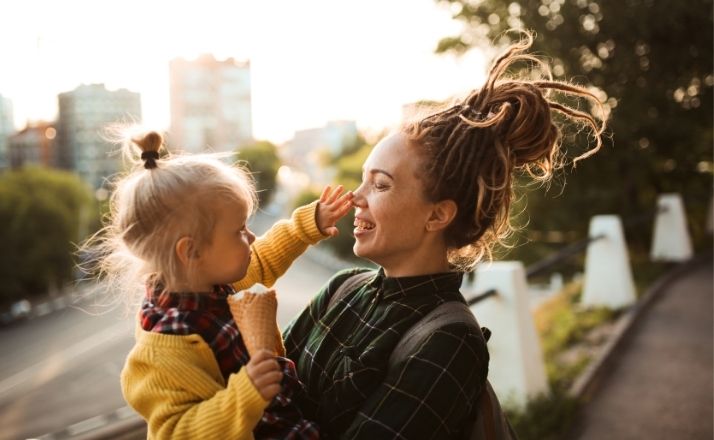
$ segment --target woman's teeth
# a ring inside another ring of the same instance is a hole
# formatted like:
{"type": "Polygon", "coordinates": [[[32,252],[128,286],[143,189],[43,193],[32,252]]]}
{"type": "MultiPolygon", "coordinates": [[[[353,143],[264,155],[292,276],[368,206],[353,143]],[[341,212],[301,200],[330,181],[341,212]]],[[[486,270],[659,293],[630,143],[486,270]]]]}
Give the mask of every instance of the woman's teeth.
{"type": "Polygon", "coordinates": [[[374,228],[375,226],[374,224],[360,219],[355,219],[354,224],[355,228],[359,230],[370,230],[374,228]]]}

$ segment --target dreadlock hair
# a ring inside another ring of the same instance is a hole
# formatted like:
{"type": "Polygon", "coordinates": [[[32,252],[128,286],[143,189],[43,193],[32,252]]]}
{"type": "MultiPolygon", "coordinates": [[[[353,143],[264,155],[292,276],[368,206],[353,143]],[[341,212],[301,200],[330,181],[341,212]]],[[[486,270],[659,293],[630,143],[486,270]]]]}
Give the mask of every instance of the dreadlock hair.
{"type": "Polygon", "coordinates": [[[547,182],[563,163],[561,151],[562,125],[553,118],[553,111],[563,114],[565,121],[589,127],[595,138],[595,146],[573,159],[573,164],[596,153],[600,149],[605,125],[604,115],[598,122],[591,114],[550,98],[552,90],[571,98],[590,100],[603,116],[603,105],[594,94],[582,87],[552,79],[547,63],[525,52],[534,43],[531,33],[523,32],[524,37],[509,47],[492,65],[485,86],[442,110],[415,121],[403,123],[401,129],[417,152],[422,164],[422,179],[427,197],[433,201],[450,199],[458,204],[456,216],[445,232],[449,261],[456,269],[469,270],[486,255],[490,259],[492,247],[497,243],[505,245],[505,240],[513,230],[509,217],[515,172],[524,172],[539,182],[547,182]],[[544,79],[508,79],[504,73],[517,61],[534,62],[544,79]]]}

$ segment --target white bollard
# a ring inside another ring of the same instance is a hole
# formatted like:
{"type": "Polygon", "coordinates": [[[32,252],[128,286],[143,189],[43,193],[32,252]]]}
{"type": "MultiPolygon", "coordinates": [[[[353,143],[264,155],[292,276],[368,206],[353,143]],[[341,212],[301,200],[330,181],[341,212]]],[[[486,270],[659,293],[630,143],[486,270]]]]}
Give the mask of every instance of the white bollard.
{"type": "Polygon", "coordinates": [[[540,343],[530,310],[525,271],[521,262],[494,262],[481,264],[477,268],[475,283],[475,292],[482,293],[491,289],[496,289],[498,294],[483,300],[472,307],[479,324],[490,329],[492,334],[488,344],[490,359],[488,378],[501,401],[523,408],[530,398],[549,391],[540,343]]]}
{"type": "Polygon", "coordinates": [[[617,215],[598,215],[591,219],[589,229],[589,237],[604,236],[588,245],[586,256],[584,283],[581,303],[586,306],[605,306],[613,309],[617,309],[633,304],[636,300],[635,288],[621,220],[617,215]]]}
{"type": "Polygon", "coordinates": [[[692,258],[693,252],[689,233],[687,227],[686,217],[681,196],[673,193],[674,194],[660,194],[657,205],[661,212],[655,217],[653,238],[650,256],[653,261],[666,261],[677,262],[686,261],[692,258]]]}

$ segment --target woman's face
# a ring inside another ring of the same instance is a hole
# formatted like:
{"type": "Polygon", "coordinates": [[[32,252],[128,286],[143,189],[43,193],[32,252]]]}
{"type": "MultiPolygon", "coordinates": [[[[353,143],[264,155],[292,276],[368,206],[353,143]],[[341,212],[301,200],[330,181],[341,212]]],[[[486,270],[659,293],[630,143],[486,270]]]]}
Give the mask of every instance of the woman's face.
{"type": "Polygon", "coordinates": [[[368,259],[384,267],[389,276],[400,276],[418,273],[418,262],[421,257],[427,256],[430,241],[424,240],[426,232],[426,224],[431,214],[433,204],[427,201],[423,191],[423,183],[418,179],[419,167],[419,159],[403,134],[397,133],[387,137],[377,144],[368,157],[363,167],[362,183],[354,193],[354,203],[356,207],[354,236],[356,240],[353,250],[356,256],[368,259]]]}

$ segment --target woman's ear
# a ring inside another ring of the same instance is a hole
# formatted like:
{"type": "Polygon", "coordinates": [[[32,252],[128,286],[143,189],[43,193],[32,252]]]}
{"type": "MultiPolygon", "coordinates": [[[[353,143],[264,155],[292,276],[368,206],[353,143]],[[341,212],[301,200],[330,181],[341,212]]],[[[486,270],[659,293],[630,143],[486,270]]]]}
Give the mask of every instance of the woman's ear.
{"type": "Polygon", "coordinates": [[[455,217],[458,210],[457,204],[453,200],[447,199],[434,203],[431,214],[426,224],[427,231],[437,231],[445,229],[455,217]]]}
{"type": "Polygon", "coordinates": [[[198,253],[195,248],[195,244],[192,238],[188,236],[182,236],[177,242],[175,246],[175,251],[178,258],[184,266],[188,266],[190,260],[198,257],[198,253]]]}

